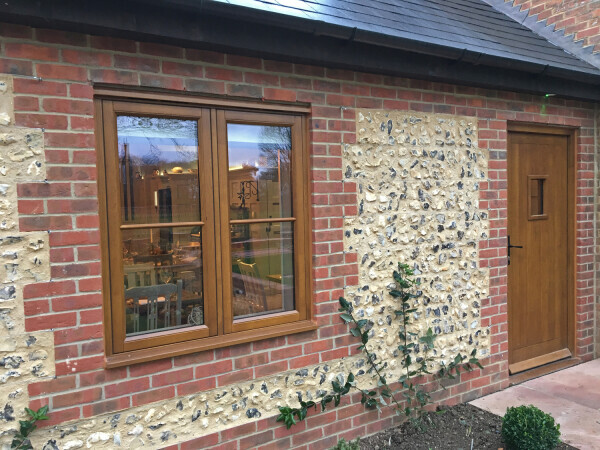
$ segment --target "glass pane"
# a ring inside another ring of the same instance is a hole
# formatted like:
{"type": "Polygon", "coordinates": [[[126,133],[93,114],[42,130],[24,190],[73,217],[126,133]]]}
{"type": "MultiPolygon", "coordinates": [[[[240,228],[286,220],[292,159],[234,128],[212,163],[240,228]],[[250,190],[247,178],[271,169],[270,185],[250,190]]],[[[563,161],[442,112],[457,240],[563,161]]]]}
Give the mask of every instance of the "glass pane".
{"type": "Polygon", "coordinates": [[[228,174],[230,213],[230,219],[280,218],[292,216],[291,167],[291,127],[285,127],[236,124],[227,124],[229,170],[228,174]]]}
{"type": "Polygon", "coordinates": [[[237,224],[231,226],[232,248],[233,306],[233,314],[235,318],[240,318],[284,311],[294,310],[294,278],[293,255],[293,223],[285,222],[283,223],[237,224]]]}
{"type": "Polygon", "coordinates": [[[200,221],[200,210],[198,176],[198,151],[197,122],[193,120],[185,120],[145,117],[117,116],[117,124],[122,216],[123,223],[128,224],[200,221]]]}
{"type": "Polygon", "coordinates": [[[204,324],[204,316],[201,231],[200,227],[169,227],[162,228],[123,230],[124,292],[126,319],[126,335],[133,335],[204,324]]]}

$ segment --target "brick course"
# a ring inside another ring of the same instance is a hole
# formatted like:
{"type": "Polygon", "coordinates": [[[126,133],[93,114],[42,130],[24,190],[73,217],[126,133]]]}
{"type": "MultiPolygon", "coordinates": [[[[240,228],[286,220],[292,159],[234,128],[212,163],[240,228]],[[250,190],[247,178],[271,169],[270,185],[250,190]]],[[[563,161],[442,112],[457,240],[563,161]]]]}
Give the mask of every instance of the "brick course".
{"type": "MultiPolygon", "coordinates": [[[[343,217],[356,214],[356,184],[339,182],[343,177],[341,143],[355,143],[354,107],[386,108],[476,116],[480,134],[479,147],[490,149],[489,183],[482,183],[480,206],[489,209],[490,239],[480,247],[481,267],[490,267],[490,296],[482,301],[482,326],[491,326],[491,357],[484,361],[484,373],[462,374],[461,381],[439,396],[438,401],[454,404],[507,386],[506,239],[506,141],[508,120],[580,127],[578,149],[577,310],[577,355],[586,361],[593,356],[593,285],[594,175],[593,106],[582,102],[466,87],[285,63],[97,36],[71,35],[10,25],[0,25],[0,72],[14,74],[16,125],[45,127],[48,183],[23,183],[18,187],[21,230],[51,230],[52,282],[31,284],[24,291],[28,330],[54,329],[58,379],[29,385],[32,406],[49,402],[54,423],[91,416],[229,384],[344,357],[354,352],[355,345],[337,316],[337,300],[345,287],[359,282],[356,255],[343,252],[343,217]],[[117,369],[104,370],[99,239],[91,82],[118,83],[281,101],[311,102],[310,138],[313,227],[313,262],[315,315],[320,328],[315,331],[117,369]]],[[[353,402],[294,429],[287,435],[271,416],[255,423],[201,437],[202,445],[216,444],[215,448],[247,448],[248,442],[276,447],[315,448],[333,445],[339,436],[347,439],[377,431],[396,422],[395,417],[364,410],[355,396],[353,402]]],[[[192,441],[172,448],[197,448],[192,441]]]]}
{"type": "Polygon", "coordinates": [[[545,20],[548,25],[554,25],[556,31],[564,30],[565,35],[572,35],[575,41],[583,40],[583,46],[593,46],[593,52],[600,52],[600,0],[505,0],[505,2],[511,2],[515,6],[520,6],[521,11],[527,10],[529,15],[536,15],[539,21],[545,20]]]}

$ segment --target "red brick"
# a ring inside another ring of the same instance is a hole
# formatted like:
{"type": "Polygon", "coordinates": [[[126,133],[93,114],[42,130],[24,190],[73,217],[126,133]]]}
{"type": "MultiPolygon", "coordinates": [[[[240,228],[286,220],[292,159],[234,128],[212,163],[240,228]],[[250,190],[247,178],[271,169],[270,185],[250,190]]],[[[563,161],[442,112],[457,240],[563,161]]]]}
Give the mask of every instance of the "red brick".
{"type": "Polygon", "coordinates": [[[153,389],[150,391],[132,395],[132,406],[138,406],[149,403],[175,397],[175,389],[173,386],[169,386],[158,389],[153,389]]]}
{"type": "Polygon", "coordinates": [[[221,431],[221,440],[222,442],[231,440],[248,434],[255,433],[257,429],[256,422],[252,422],[240,425],[221,431]]]}
{"type": "Polygon", "coordinates": [[[211,67],[207,67],[205,70],[205,74],[206,78],[213,79],[228,81],[243,81],[243,73],[240,71],[211,67]]]}
{"type": "Polygon", "coordinates": [[[102,397],[102,389],[98,387],[90,388],[91,389],[77,391],[66,394],[58,395],[53,396],[52,400],[54,408],[60,408],[94,402],[98,400],[102,397]]]}
{"type": "Polygon", "coordinates": [[[273,430],[268,430],[261,433],[256,433],[250,436],[240,439],[239,443],[241,449],[247,449],[252,448],[258,445],[266,443],[273,439],[273,430]]]}
{"type": "Polygon", "coordinates": [[[114,67],[119,69],[123,69],[141,71],[147,71],[155,73],[160,71],[160,60],[153,58],[146,58],[138,57],[127,55],[114,55],[114,67]]]}
{"type": "Polygon", "coordinates": [[[68,376],[58,377],[51,380],[39,382],[29,383],[27,387],[30,396],[36,396],[58,392],[74,389],[76,386],[76,376],[72,375],[73,376],[68,376]]]}
{"type": "Polygon", "coordinates": [[[91,99],[93,95],[93,87],[88,84],[70,84],[69,89],[70,97],[77,98],[86,98],[91,99]]]}
{"type": "Polygon", "coordinates": [[[268,353],[259,353],[257,354],[253,354],[249,355],[239,358],[235,359],[234,364],[235,362],[235,369],[237,370],[260,365],[265,364],[269,361],[268,353]]]}
{"type": "Polygon", "coordinates": [[[155,43],[145,42],[140,42],[139,47],[140,53],[144,53],[156,56],[160,56],[172,58],[182,58],[184,53],[184,49],[180,47],[177,47],[169,45],[155,43]]]}
{"type": "MultiPolygon", "coordinates": [[[[99,325],[95,325],[81,326],[68,330],[58,330],[54,332],[55,340],[55,345],[59,345],[69,343],[99,338],[103,337],[103,326],[99,325]]],[[[52,321],[52,316],[40,316],[46,318],[52,321]]]]}
{"type": "Polygon", "coordinates": [[[185,383],[180,383],[176,385],[177,391],[177,395],[189,395],[193,394],[207,391],[216,388],[216,378],[206,378],[202,380],[195,380],[191,382],[185,383]]]}
{"type": "Polygon", "coordinates": [[[77,322],[76,313],[72,312],[67,313],[57,314],[51,314],[40,316],[25,318],[25,327],[27,332],[35,331],[69,327],[74,327],[77,322]]]}
{"type": "Polygon", "coordinates": [[[117,383],[111,384],[104,386],[105,398],[111,398],[129,394],[130,393],[144,391],[150,389],[150,380],[147,376],[146,378],[141,378],[130,380],[121,380],[117,383]]]}
{"type": "Polygon", "coordinates": [[[225,60],[225,54],[211,51],[195,49],[186,49],[186,59],[195,61],[199,61],[207,63],[216,64],[224,64],[225,60]]]}
{"type": "Polygon", "coordinates": [[[129,408],[131,405],[131,401],[130,397],[120,397],[122,398],[113,399],[99,402],[95,402],[91,404],[85,405],[82,407],[83,417],[91,417],[96,416],[101,414],[113,412],[129,408]]]}
{"type": "Polygon", "coordinates": [[[288,102],[295,102],[297,99],[295,91],[282,89],[264,88],[264,96],[265,100],[281,101],[288,102]]]}
{"type": "Polygon", "coordinates": [[[103,313],[102,309],[95,309],[93,310],[79,311],[80,320],[80,324],[85,324],[100,323],[103,319],[103,313]]]}
{"type": "Polygon", "coordinates": [[[188,355],[184,355],[175,357],[173,362],[175,367],[178,367],[190,365],[196,365],[208,362],[214,360],[214,351],[203,351],[205,352],[196,353],[188,355]]]}
{"type": "Polygon", "coordinates": [[[134,85],[138,83],[138,74],[134,71],[119,70],[101,69],[90,69],[90,80],[94,82],[98,82],[118,84],[123,84],[134,85]]]}
{"type": "Polygon", "coordinates": [[[57,312],[62,311],[67,311],[92,308],[102,306],[102,296],[99,294],[84,294],[81,295],[61,297],[52,299],[52,309],[57,312]]]}
{"type": "Polygon", "coordinates": [[[90,36],[90,43],[92,48],[96,48],[104,50],[133,53],[137,51],[137,47],[136,42],[129,40],[106,36],[90,36]]]}
{"type": "Polygon", "coordinates": [[[181,76],[201,78],[203,77],[203,67],[200,65],[191,64],[187,64],[169,61],[162,61],[162,72],[165,74],[177,75],[181,76]]]}
{"type": "Polygon", "coordinates": [[[59,246],[78,245],[93,244],[99,243],[99,231],[67,231],[63,232],[50,233],[50,244],[52,247],[59,246]]]}
{"type": "Polygon", "coordinates": [[[260,378],[265,377],[286,371],[288,368],[288,361],[279,361],[277,362],[258,366],[254,368],[256,378],[260,378]]]}
{"type": "MultiPolygon", "coordinates": [[[[202,436],[202,437],[187,441],[180,444],[180,450],[196,450],[200,448],[207,448],[208,446],[215,445],[219,442],[220,438],[219,437],[219,433],[211,433],[213,434],[202,436]]],[[[237,450],[237,441],[235,449],[237,450]]]]}
{"type": "Polygon", "coordinates": [[[43,64],[36,64],[36,72],[38,76],[44,79],[57,79],[61,80],[84,81],[88,80],[87,70],[84,68],[71,65],[43,64]]]}
{"type": "Polygon", "coordinates": [[[18,38],[31,39],[33,35],[33,30],[31,27],[27,26],[6,23],[2,23],[0,26],[0,35],[6,38],[18,38]]]}
{"type": "Polygon", "coordinates": [[[69,114],[89,115],[93,114],[93,103],[90,101],[67,99],[48,98],[43,100],[43,107],[46,112],[55,112],[69,114]]]}
{"type": "Polygon", "coordinates": [[[146,375],[164,371],[172,368],[172,361],[169,359],[162,359],[155,361],[134,365],[129,367],[129,375],[132,377],[144,376],[146,375]]]}
{"type": "Polygon", "coordinates": [[[48,300],[40,300],[38,301],[28,301],[24,302],[24,310],[25,316],[33,316],[41,314],[49,313],[49,304],[48,300]]]}
{"type": "Polygon", "coordinates": [[[29,215],[40,214],[44,214],[44,202],[41,200],[32,200],[18,199],[18,210],[19,214],[29,215]]]}
{"type": "Polygon", "coordinates": [[[193,368],[184,369],[162,373],[163,374],[152,376],[152,384],[153,388],[167,385],[172,384],[176,384],[194,379],[193,368]]]}
{"type": "Polygon", "coordinates": [[[4,52],[6,56],[10,57],[33,60],[58,61],[59,52],[57,48],[32,44],[5,42],[4,52]]]}
{"type": "Polygon", "coordinates": [[[25,285],[23,289],[23,298],[25,299],[50,297],[54,296],[71,294],[75,293],[75,282],[72,280],[66,280],[64,281],[59,281],[43,282],[25,285]]]}
{"type": "Polygon", "coordinates": [[[253,369],[246,369],[244,370],[239,370],[223,375],[217,377],[218,386],[225,386],[230,384],[239,382],[246,381],[253,379],[253,369]]]}
{"type": "Polygon", "coordinates": [[[15,113],[15,124],[19,126],[34,128],[42,128],[63,130],[68,128],[68,121],[67,117],[63,115],[47,114],[17,113],[15,113]]]}
{"type": "Polygon", "coordinates": [[[96,246],[92,246],[88,247],[78,247],[78,261],[98,260],[100,259],[101,251],[100,247],[96,246]]]}
{"type": "Polygon", "coordinates": [[[103,367],[105,362],[104,355],[95,356],[86,358],[73,359],[63,362],[58,362],[56,365],[56,375],[59,376],[69,374],[84,372],[95,370],[99,369],[103,367]]]}
{"type": "Polygon", "coordinates": [[[38,28],[36,31],[36,37],[39,41],[47,43],[62,44],[72,46],[87,46],[87,39],[86,35],[78,33],[59,30],[38,28]]]}
{"type": "Polygon", "coordinates": [[[61,49],[62,62],[74,64],[80,66],[86,65],[91,66],[111,66],[112,63],[110,54],[99,52],[70,49],[61,49]]]}
{"type": "Polygon", "coordinates": [[[39,102],[38,98],[34,97],[26,96],[16,96],[14,99],[14,105],[15,111],[39,111],[39,102]]]}
{"type": "MultiPolygon", "coordinates": [[[[49,413],[49,419],[38,422],[40,428],[47,428],[52,427],[60,423],[80,418],[80,406],[72,408],[66,409],[62,409],[59,413],[55,414],[49,413]]],[[[49,404],[46,399],[42,405],[36,401],[30,401],[30,409],[36,410],[45,404],[49,404]]]]}
{"type": "Polygon", "coordinates": [[[14,59],[0,58],[0,73],[4,73],[14,75],[33,76],[33,65],[31,61],[19,60],[14,59]]]}
{"type": "Polygon", "coordinates": [[[70,200],[63,199],[59,200],[47,200],[48,214],[67,213],[97,212],[98,208],[98,204],[96,200],[87,199],[85,200],[70,200]]]}
{"type": "Polygon", "coordinates": [[[262,69],[262,60],[258,58],[242,56],[240,55],[234,55],[228,54],[226,56],[228,65],[244,67],[254,69],[262,69]]]}
{"type": "Polygon", "coordinates": [[[145,86],[167,89],[176,90],[183,90],[183,80],[178,77],[168,77],[155,75],[145,74],[140,74],[140,85],[145,86]]]}

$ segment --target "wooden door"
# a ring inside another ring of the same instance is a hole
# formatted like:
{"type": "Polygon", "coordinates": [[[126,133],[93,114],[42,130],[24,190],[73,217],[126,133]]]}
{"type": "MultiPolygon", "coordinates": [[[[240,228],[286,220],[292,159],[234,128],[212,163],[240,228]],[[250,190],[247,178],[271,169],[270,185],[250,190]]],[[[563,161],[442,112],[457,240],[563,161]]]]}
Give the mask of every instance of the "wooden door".
{"type": "Polygon", "coordinates": [[[512,374],[571,356],[569,346],[570,318],[570,253],[570,192],[569,185],[571,165],[570,161],[569,140],[574,138],[567,131],[562,134],[542,134],[538,132],[509,131],[507,156],[508,162],[508,305],[509,369],[512,374]]]}

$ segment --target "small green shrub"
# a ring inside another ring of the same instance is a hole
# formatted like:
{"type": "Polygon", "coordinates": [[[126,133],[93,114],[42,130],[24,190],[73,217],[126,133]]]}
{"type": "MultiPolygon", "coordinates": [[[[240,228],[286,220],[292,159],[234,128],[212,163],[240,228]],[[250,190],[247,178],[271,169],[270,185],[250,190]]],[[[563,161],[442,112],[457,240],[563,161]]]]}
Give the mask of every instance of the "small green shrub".
{"type": "Polygon", "coordinates": [[[347,442],[342,437],[335,446],[330,449],[331,450],[360,450],[359,441],[360,438],[356,438],[355,440],[347,442]]]}
{"type": "Polygon", "coordinates": [[[506,413],[502,420],[502,436],[509,450],[550,450],[555,448],[560,442],[560,425],[556,424],[552,416],[542,411],[533,405],[513,407],[508,408],[506,413]]]}

